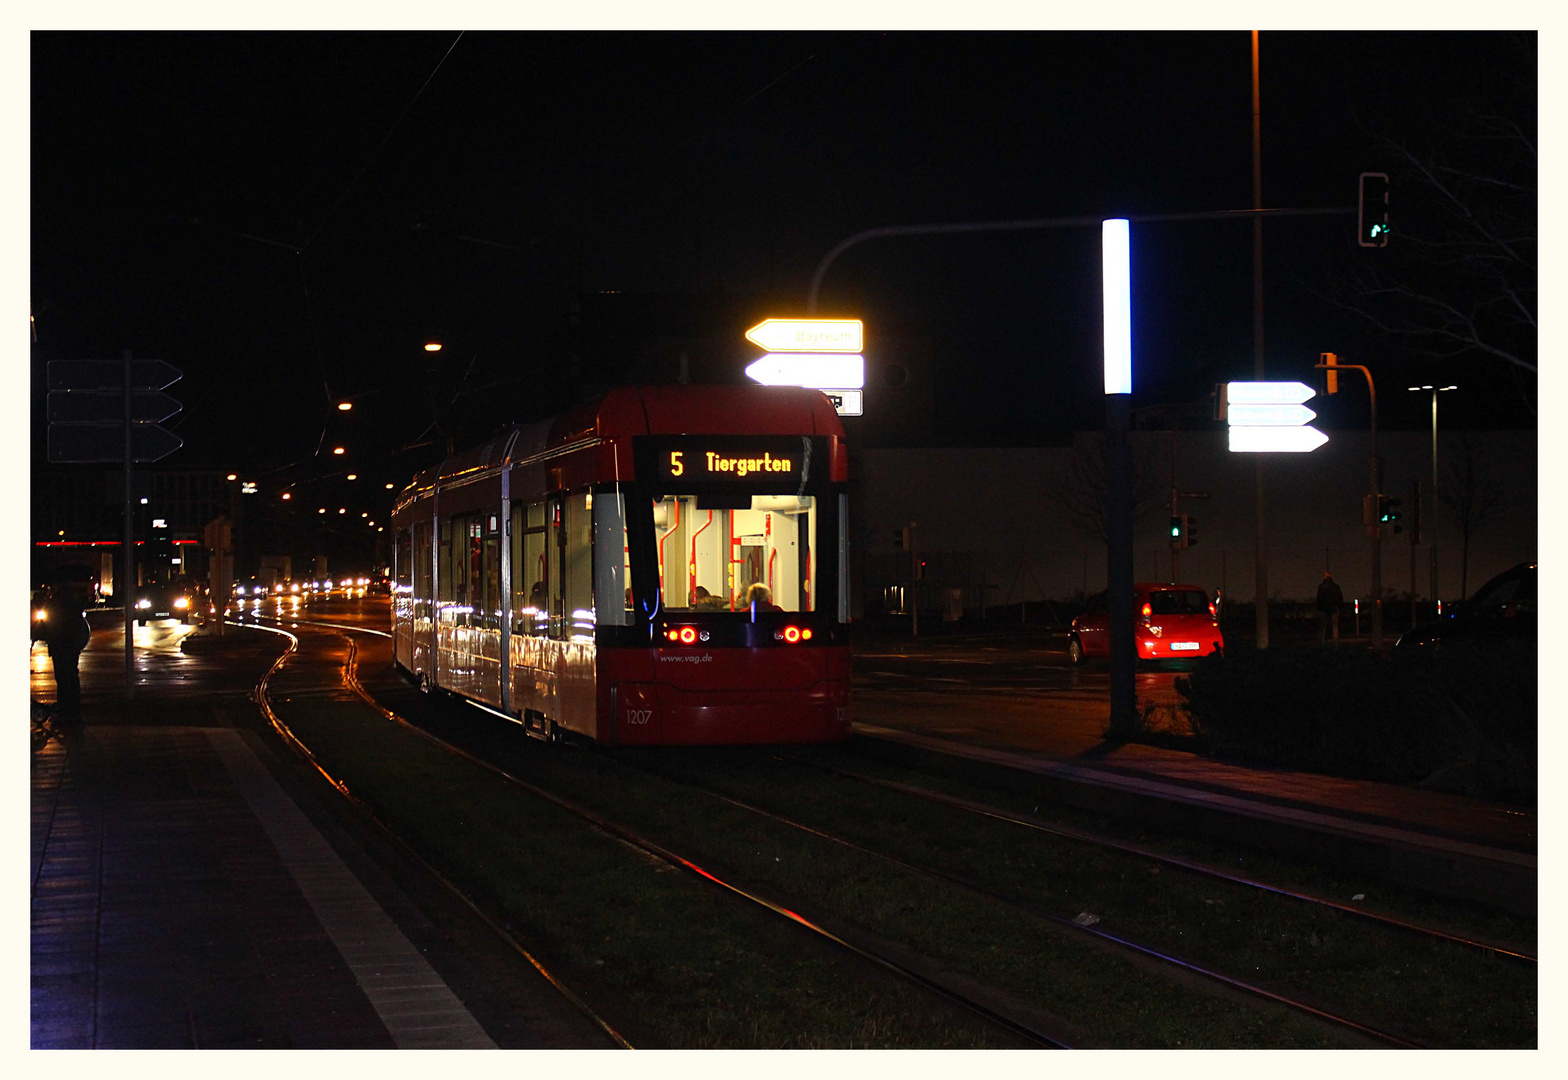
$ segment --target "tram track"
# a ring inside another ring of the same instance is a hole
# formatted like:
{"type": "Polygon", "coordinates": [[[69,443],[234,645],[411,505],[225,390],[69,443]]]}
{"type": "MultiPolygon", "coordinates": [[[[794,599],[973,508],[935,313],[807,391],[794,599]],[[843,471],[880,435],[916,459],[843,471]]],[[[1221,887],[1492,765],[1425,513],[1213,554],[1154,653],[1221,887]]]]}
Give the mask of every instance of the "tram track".
{"type": "MultiPolygon", "coordinates": [[[[1101,948],[1140,955],[1145,967],[1160,966],[1182,973],[1184,982],[1207,981],[1223,996],[1283,1006],[1312,1021],[1339,1030],[1352,1045],[1422,1046],[1421,1038],[1333,1011],[1292,992],[1278,992],[1121,934],[1082,925],[1035,904],[993,889],[981,882],[870,847],[797,820],[784,813],[622,759],[616,753],[594,754],[717,798],[746,813],[759,815],[786,828],[803,831],[911,873],[977,894],[996,904],[1005,904],[1051,926],[1065,936],[1092,940],[1101,948]]],[[[442,749],[572,814],[604,834],[614,836],[646,855],[716,885],[842,949],[856,952],[855,931],[829,918],[824,926],[798,913],[799,904],[715,870],[715,864],[681,849],[680,841],[654,837],[616,822],[612,817],[516,775],[479,753],[443,738],[381,703],[358,680],[357,650],[351,631],[378,632],[362,628],[337,626],[350,643],[351,653],[344,667],[344,681],[356,695],[379,714],[442,749]]],[[[787,755],[778,756],[799,767],[836,773],[843,779],[1039,831],[1081,843],[1093,843],[1113,851],[1292,902],[1305,903],[1395,932],[1430,937],[1534,969],[1534,957],[1523,951],[1376,914],[1259,880],[1071,829],[1058,829],[1018,814],[888,780],[787,755]]],[[[979,1001],[966,1004],[973,996],[917,970],[928,965],[908,964],[909,954],[895,949],[892,956],[869,947],[859,959],[894,975],[1036,1045],[1068,1045],[1060,1030],[1041,1030],[1024,1023],[1027,1033],[1012,1025],[1014,1019],[979,1001]]]]}
{"type": "Polygon", "coordinates": [[[971,878],[918,863],[865,845],[686,779],[639,765],[632,766],[698,791],[733,806],[932,879],[954,885],[991,900],[1017,908],[1060,929],[1064,933],[1082,935],[1136,957],[1169,966],[1256,999],[1282,1005],[1312,1019],[1321,1021],[1383,1046],[1407,1049],[1425,1049],[1427,1045],[1340,1014],[1298,997],[1294,997],[1193,962],[1165,950],[1065,918],[1035,903],[1008,895],[971,878]]]}
{"type": "MultiPolygon", "coordinates": [[[[298,636],[254,621],[247,626],[283,635],[290,640],[288,647],[263,676],[254,689],[253,698],[267,721],[283,741],[306,761],[343,798],[353,806],[407,857],[416,863],[450,896],[459,902],[492,931],[505,947],[520,957],[575,1009],[603,1032],[617,1046],[624,1049],[634,1048],[621,1033],[548,968],[489,911],[416,850],[366,802],[352,792],[347,784],[333,774],[275,711],[268,693],[269,681],[299,649],[298,636]]],[[[345,679],[353,690],[379,711],[385,711],[367,695],[352,674],[352,666],[345,666],[345,679]]],[[[350,661],[358,649],[347,631],[375,632],[353,627],[332,627],[343,635],[350,646],[350,661]]]]}
{"type": "MultiPolygon", "coordinates": [[[[675,851],[630,826],[612,820],[579,803],[515,775],[469,750],[441,738],[386,706],[367,691],[357,677],[357,646],[350,632],[378,633],[372,630],[345,626],[318,627],[324,631],[342,633],[350,650],[342,672],[346,686],[380,716],[450,754],[480,768],[527,794],[551,803],[599,831],[658,861],[721,889],[733,897],[768,913],[865,963],[975,1017],[1009,1037],[1032,1047],[1058,1049],[1070,1047],[1066,1039],[983,1001],[939,977],[877,949],[847,930],[837,933],[760,892],[675,851]]],[[[257,686],[255,697],[269,725],[337,791],[434,876],[443,887],[483,919],[509,947],[518,952],[573,1004],[625,1048],[632,1044],[550,972],[465,891],[406,843],[372,806],[353,793],[277,713],[268,699],[266,683],[297,649],[297,638],[290,634],[291,646],[257,686]]],[[[256,622],[258,629],[274,630],[256,622]]]]}
{"type": "Polygon", "coordinates": [[[1522,948],[1417,923],[1255,878],[1238,874],[1213,866],[1058,824],[1049,824],[1039,819],[967,799],[786,754],[778,754],[776,759],[818,770],[1046,834],[1107,849],[1232,884],[1300,902],[1422,938],[1464,946],[1512,962],[1534,967],[1538,957],[1522,948]]]}

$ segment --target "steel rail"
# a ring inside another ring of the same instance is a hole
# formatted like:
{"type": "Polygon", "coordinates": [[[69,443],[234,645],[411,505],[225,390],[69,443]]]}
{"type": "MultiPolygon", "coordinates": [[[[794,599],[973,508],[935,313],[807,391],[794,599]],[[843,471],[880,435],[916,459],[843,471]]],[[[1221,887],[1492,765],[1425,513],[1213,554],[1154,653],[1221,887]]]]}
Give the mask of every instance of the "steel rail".
{"type": "MultiPolygon", "coordinates": [[[[517,953],[578,1011],[601,1029],[622,1049],[635,1048],[611,1025],[551,972],[505,928],[391,829],[370,806],[351,792],[346,784],[331,774],[302,740],[285,724],[272,707],[266,687],[272,677],[299,648],[299,637],[284,630],[259,624],[235,622],[231,624],[280,634],[290,639],[289,647],[263,676],[254,691],[254,698],[269,723],[284,741],[314,767],[338,793],[359,810],[405,853],[421,865],[444,888],[471,911],[507,945],[517,953]]],[[[345,634],[349,647],[349,656],[344,669],[345,682],[363,698],[370,701],[351,672],[358,646],[345,634]]]]}
{"type": "Polygon", "coordinates": [[[998,808],[887,779],[869,776],[845,769],[788,755],[775,755],[781,760],[835,774],[864,783],[885,788],[1048,834],[1118,851],[1220,880],[1326,908],[1399,931],[1436,939],[1490,953],[1513,962],[1537,964],[1535,956],[1517,949],[1359,908],[1321,896],[1291,889],[1156,851],[1060,825],[1051,825],[998,808]]]}
{"type": "Polygon", "coordinates": [[[1009,896],[969,878],[920,864],[874,849],[771,810],[740,800],[699,783],[617,758],[624,765],[698,791],[727,804],[921,875],[966,889],[976,894],[1018,909],[1072,933],[1088,935],[1115,946],[1181,969],[1250,995],[1270,1001],[1393,1047],[1409,1049],[1427,1049],[1425,1045],[1221,972],[1118,935],[1079,923],[1049,911],[1031,901],[1009,896]]]}
{"type": "Polygon", "coordinates": [[[529,782],[461,747],[444,740],[374,700],[357,680],[357,674],[350,678],[347,673],[357,651],[352,649],[345,671],[350,688],[381,715],[435,745],[560,808],[599,829],[672,866],[684,870],[781,917],[864,960],[982,1018],[982,1019],[1043,1048],[1070,1049],[1067,1043],[973,999],[943,983],[837,935],[787,907],[725,879],[633,829],[610,820],[583,805],[529,782]]]}

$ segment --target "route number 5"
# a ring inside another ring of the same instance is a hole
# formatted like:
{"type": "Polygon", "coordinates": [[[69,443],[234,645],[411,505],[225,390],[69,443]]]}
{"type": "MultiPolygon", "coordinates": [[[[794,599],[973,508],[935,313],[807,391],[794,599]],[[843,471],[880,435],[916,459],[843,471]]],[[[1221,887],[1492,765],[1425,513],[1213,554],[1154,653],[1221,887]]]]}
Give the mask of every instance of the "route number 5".
{"type": "Polygon", "coordinates": [[[670,453],[670,468],[672,476],[681,476],[684,472],[684,466],[682,460],[683,452],[679,451],[674,451],[670,453]]]}

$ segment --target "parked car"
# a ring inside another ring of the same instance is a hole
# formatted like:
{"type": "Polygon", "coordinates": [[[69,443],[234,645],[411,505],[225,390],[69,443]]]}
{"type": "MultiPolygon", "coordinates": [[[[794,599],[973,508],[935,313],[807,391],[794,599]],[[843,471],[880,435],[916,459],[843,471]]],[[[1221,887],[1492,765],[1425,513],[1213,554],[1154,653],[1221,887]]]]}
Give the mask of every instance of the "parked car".
{"type": "MultiPolygon", "coordinates": [[[[1169,583],[1138,583],[1133,586],[1134,642],[1137,657],[1146,661],[1189,658],[1223,651],[1223,641],[1214,606],[1204,589],[1198,585],[1169,583]]],[[[1077,617],[1072,624],[1068,648],[1069,660],[1079,665],[1089,658],[1110,656],[1108,620],[1105,595],[1098,597],[1098,608],[1077,617]]]]}
{"type": "Polygon", "coordinates": [[[1469,599],[1451,605],[1440,620],[1415,627],[1397,639],[1396,647],[1417,647],[1434,648],[1461,643],[1511,639],[1535,639],[1537,635],[1537,563],[1519,564],[1489,580],[1469,599]]]}

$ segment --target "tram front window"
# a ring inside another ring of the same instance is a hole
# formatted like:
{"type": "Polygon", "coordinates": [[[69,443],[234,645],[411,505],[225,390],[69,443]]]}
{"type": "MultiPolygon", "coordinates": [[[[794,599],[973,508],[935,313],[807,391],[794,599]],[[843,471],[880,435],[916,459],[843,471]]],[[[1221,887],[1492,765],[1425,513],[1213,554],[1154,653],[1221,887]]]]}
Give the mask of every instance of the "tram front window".
{"type": "Polygon", "coordinates": [[[746,508],[709,508],[696,496],[668,496],[652,502],[661,593],[665,610],[710,611],[748,611],[751,596],[790,613],[815,611],[818,507],[813,496],[757,495],[746,508]],[[766,594],[752,587],[761,584],[766,594]]]}

